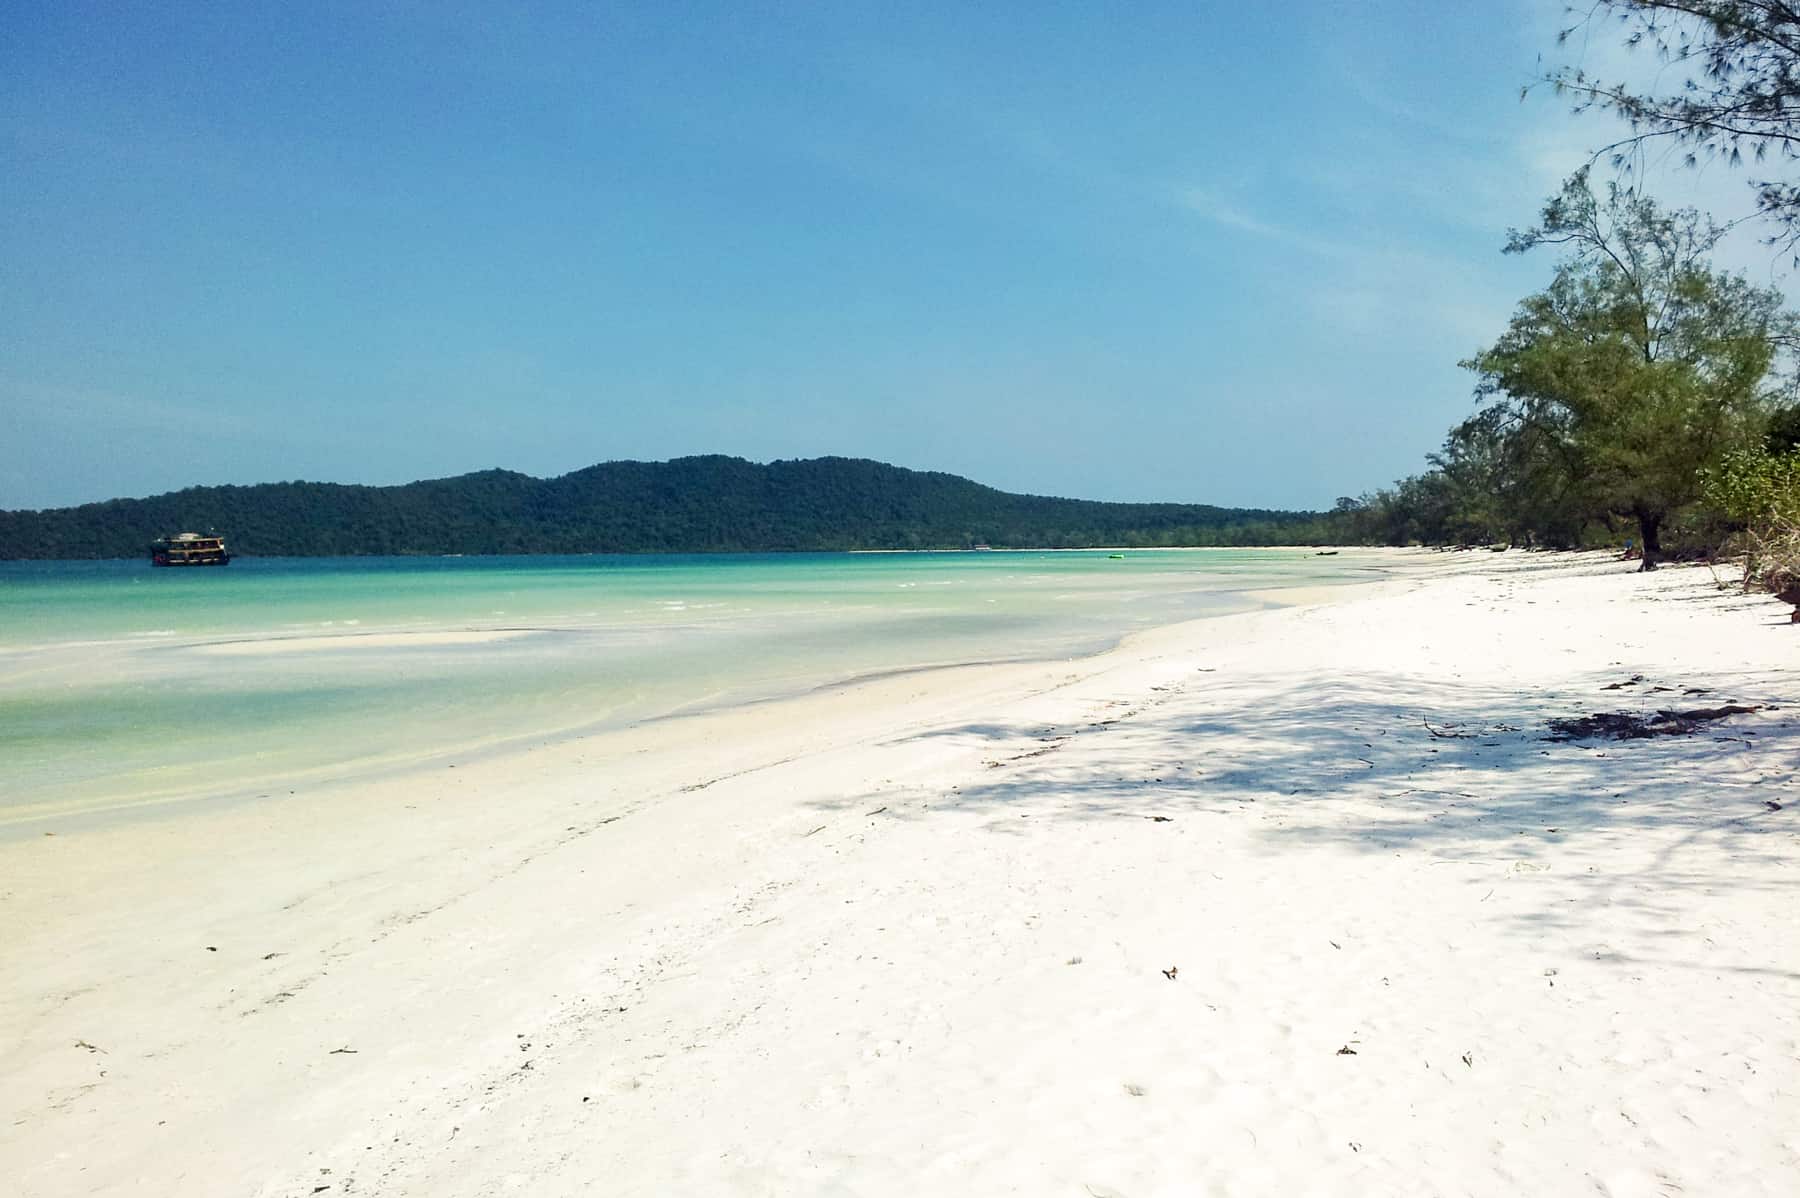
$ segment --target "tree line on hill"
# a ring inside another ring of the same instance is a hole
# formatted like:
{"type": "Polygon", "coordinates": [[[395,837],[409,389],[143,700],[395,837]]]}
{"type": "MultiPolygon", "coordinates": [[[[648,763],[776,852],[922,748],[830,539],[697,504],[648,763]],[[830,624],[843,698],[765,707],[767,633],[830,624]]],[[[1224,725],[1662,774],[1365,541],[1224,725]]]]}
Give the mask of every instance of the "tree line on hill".
{"type": "Polygon", "coordinates": [[[732,457],[706,456],[661,463],[609,462],[547,480],[502,470],[382,487],[299,482],[193,488],[145,499],[121,499],[54,510],[0,512],[0,558],[112,558],[141,556],[153,538],[184,530],[221,532],[234,552],[268,556],[796,551],[1036,547],[1304,544],[1327,532],[1317,514],[1198,505],[1110,503],[1010,494],[959,477],[840,457],[758,464],[732,457]]]}

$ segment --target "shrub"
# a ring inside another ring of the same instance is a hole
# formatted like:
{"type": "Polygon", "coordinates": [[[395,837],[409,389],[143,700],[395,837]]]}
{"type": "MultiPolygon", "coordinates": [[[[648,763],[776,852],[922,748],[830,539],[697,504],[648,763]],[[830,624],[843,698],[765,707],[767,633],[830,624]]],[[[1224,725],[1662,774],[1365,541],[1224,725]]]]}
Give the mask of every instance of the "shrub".
{"type": "Polygon", "coordinates": [[[1774,592],[1800,605],[1800,449],[1777,455],[1763,450],[1744,450],[1727,453],[1718,465],[1703,471],[1705,498],[1741,528],[1734,538],[1744,554],[1744,589],[1760,587],[1774,592]]]}

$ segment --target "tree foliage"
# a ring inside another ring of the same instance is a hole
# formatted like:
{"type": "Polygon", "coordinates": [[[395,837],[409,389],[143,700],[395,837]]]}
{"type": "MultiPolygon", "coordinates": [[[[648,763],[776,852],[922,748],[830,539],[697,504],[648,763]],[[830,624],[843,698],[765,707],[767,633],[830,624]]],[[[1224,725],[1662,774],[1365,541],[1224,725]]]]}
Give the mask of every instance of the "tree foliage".
{"type": "Polygon", "coordinates": [[[1793,449],[1800,448],[1800,405],[1783,407],[1771,416],[1765,436],[1765,447],[1768,452],[1779,455],[1793,449]]]}
{"type": "Polygon", "coordinates": [[[1728,533],[1743,544],[1772,545],[1778,520],[1743,500],[1744,494],[1789,494],[1780,470],[1759,463],[1782,461],[1800,445],[1800,406],[1777,407],[1771,381],[1785,379],[1793,322],[1775,293],[1710,268],[1708,254],[1720,236],[1717,226],[1691,210],[1665,212],[1644,196],[1612,186],[1598,199],[1582,172],[1546,204],[1536,227],[1509,236],[1509,253],[1551,246],[1564,252],[1548,288],[1523,300],[1497,341],[1466,364],[1478,373],[1478,411],[1451,430],[1424,472],[1357,499],[1342,499],[1328,517],[1338,539],[1359,543],[1568,547],[1614,544],[1635,532],[1652,568],[1671,529],[1677,552],[1711,554],[1725,548],[1728,533]]]}
{"type": "Polygon", "coordinates": [[[1653,53],[1659,67],[1647,87],[1595,77],[1579,67],[1564,68],[1550,76],[1557,89],[1573,98],[1577,112],[1597,107],[1623,117],[1632,133],[1595,154],[1629,170],[1650,143],[1664,141],[1680,147],[1691,166],[1707,160],[1752,165],[1757,174],[1751,181],[1761,210],[1780,224],[1780,237],[1790,248],[1800,244],[1800,186],[1786,178],[1800,159],[1800,6],[1771,0],[1600,0],[1579,11],[1581,18],[1559,36],[1562,44],[1594,32],[1597,24],[1612,24],[1628,46],[1653,53]]]}
{"type": "Polygon", "coordinates": [[[1498,449],[1531,496],[1554,490],[1560,506],[1595,517],[1628,516],[1637,522],[1646,569],[1655,568],[1663,525],[1671,513],[1699,498],[1701,467],[1761,437],[1771,403],[1765,385],[1787,325],[1779,294],[1710,268],[1707,256],[1719,240],[1720,228],[1690,208],[1666,213],[1646,197],[1611,185],[1603,202],[1595,197],[1583,172],[1545,206],[1538,226],[1510,236],[1509,253],[1556,245],[1566,252],[1548,289],[1523,300],[1500,339],[1466,364],[1479,374],[1478,395],[1489,404],[1481,419],[1501,437],[1517,437],[1517,445],[1498,449]]]}

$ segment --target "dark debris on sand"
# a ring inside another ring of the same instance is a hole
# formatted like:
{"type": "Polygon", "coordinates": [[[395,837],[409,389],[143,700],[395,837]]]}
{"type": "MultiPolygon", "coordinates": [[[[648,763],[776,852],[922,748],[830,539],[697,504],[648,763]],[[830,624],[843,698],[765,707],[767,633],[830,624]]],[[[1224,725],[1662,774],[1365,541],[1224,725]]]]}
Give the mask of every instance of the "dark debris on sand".
{"type": "Polygon", "coordinates": [[[1604,738],[1619,740],[1640,739],[1666,735],[1688,735],[1700,730],[1703,725],[1735,715],[1755,713],[1761,706],[1727,704],[1716,708],[1699,708],[1682,711],[1660,710],[1647,715],[1628,712],[1603,712],[1581,717],[1547,720],[1551,740],[1564,741],[1604,738]]]}

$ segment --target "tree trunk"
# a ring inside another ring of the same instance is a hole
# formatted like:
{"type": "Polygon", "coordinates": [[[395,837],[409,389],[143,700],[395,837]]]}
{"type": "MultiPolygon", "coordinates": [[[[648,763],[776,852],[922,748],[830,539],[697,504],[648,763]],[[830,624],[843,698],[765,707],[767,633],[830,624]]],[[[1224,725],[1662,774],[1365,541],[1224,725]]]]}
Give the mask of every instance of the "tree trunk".
{"type": "Polygon", "coordinates": [[[1664,513],[1660,511],[1652,511],[1639,508],[1634,513],[1638,522],[1641,539],[1642,550],[1640,571],[1646,572],[1655,570],[1662,555],[1662,548],[1660,542],[1660,527],[1664,518],[1664,513]]]}

